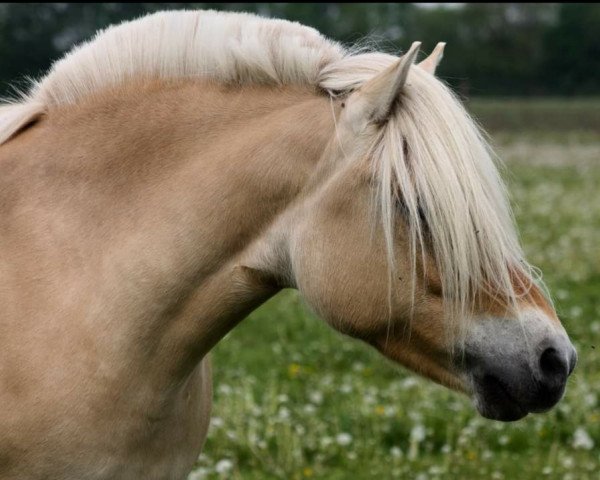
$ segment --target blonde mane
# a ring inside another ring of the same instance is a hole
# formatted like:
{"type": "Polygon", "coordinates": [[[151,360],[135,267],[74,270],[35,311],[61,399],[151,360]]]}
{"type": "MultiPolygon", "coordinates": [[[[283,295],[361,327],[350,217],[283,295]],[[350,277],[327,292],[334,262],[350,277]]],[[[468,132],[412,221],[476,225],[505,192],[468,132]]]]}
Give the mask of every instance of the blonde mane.
{"type": "MultiPolygon", "coordinates": [[[[474,302],[475,292],[485,286],[512,303],[516,300],[513,269],[530,275],[520,248],[503,185],[489,149],[477,127],[456,98],[443,83],[417,66],[412,66],[408,85],[391,118],[381,129],[371,152],[380,179],[379,200],[385,234],[391,261],[394,218],[398,213],[398,201],[406,210],[412,238],[413,272],[419,250],[427,244],[437,262],[445,296],[452,299],[458,313],[465,314],[474,302]]],[[[0,107],[0,145],[28,124],[56,106],[75,103],[101,89],[120,84],[134,77],[183,78],[202,77],[233,84],[305,85],[324,95],[347,95],[397,60],[396,56],[379,53],[354,53],[323,37],[314,29],[287,21],[268,19],[249,14],[206,11],[174,11],[158,13],[106,29],[56,62],[48,74],[34,85],[19,101],[0,107]]]]}

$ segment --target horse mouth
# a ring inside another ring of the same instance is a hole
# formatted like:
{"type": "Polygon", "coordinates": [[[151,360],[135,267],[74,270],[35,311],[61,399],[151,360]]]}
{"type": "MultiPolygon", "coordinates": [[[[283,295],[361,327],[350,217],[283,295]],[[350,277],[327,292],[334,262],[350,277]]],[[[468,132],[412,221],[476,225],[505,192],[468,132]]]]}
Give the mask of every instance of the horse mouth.
{"type": "Polygon", "coordinates": [[[474,378],[475,390],[475,402],[477,409],[482,416],[489,419],[509,422],[519,420],[526,416],[529,412],[514,397],[511,393],[507,385],[494,375],[487,374],[480,378],[474,378]]]}

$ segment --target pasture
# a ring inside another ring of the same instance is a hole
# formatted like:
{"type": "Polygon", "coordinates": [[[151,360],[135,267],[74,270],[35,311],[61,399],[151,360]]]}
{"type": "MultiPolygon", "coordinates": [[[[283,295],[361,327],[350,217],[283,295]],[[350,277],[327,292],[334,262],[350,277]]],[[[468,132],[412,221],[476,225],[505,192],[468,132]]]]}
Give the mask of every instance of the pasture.
{"type": "Polygon", "coordinates": [[[600,101],[485,101],[468,105],[484,126],[489,126],[494,144],[507,166],[505,173],[526,253],[533,264],[541,268],[563,322],[579,352],[579,364],[569,381],[565,398],[549,413],[529,416],[519,422],[508,424],[485,420],[478,415],[469,400],[391,364],[366,345],[339,335],[308,311],[294,291],[284,291],[257,310],[221,342],[213,352],[214,384],[214,409],[207,443],[189,479],[382,479],[393,478],[420,479],[472,478],[493,479],[596,479],[600,468],[600,157],[600,101]]]}

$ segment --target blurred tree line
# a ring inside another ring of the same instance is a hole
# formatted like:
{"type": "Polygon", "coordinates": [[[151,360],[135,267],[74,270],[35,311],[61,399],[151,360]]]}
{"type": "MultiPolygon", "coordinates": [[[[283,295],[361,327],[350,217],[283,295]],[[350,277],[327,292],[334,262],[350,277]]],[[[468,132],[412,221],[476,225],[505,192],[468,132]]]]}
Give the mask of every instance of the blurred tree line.
{"type": "Polygon", "coordinates": [[[0,5],[0,94],[7,94],[9,83],[19,88],[27,76],[35,78],[43,74],[52,63],[75,44],[91,37],[98,29],[123,20],[132,19],[157,10],[209,8],[219,10],[251,11],[262,15],[284,18],[312,26],[328,36],[349,45],[367,40],[381,50],[396,54],[407,48],[413,40],[422,40],[424,52],[429,52],[439,40],[448,42],[445,58],[438,70],[441,76],[466,96],[501,95],[588,95],[600,93],[600,5],[582,3],[547,4],[524,3],[458,4],[423,5],[411,3],[347,3],[226,3],[10,3],[0,5]]]}

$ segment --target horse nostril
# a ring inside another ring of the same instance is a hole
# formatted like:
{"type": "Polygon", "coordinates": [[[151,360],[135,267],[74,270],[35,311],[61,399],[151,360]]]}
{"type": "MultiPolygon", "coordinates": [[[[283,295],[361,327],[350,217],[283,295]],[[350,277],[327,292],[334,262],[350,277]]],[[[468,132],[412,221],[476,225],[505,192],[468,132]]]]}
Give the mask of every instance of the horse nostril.
{"type": "Polygon", "coordinates": [[[541,376],[538,380],[536,390],[529,406],[530,412],[542,412],[547,410],[556,404],[560,399],[563,394],[569,372],[569,366],[566,354],[559,349],[552,347],[548,347],[542,353],[539,360],[539,365],[541,376]]]}
{"type": "Polygon", "coordinates": [[[568,374],[569,366],[567,365],[567,361],[564,355],[561,355],[559,351],[552,347],[549,347],[542,352],[540,359],[540,368],[545,377],[566,376],[568,374]]]}

